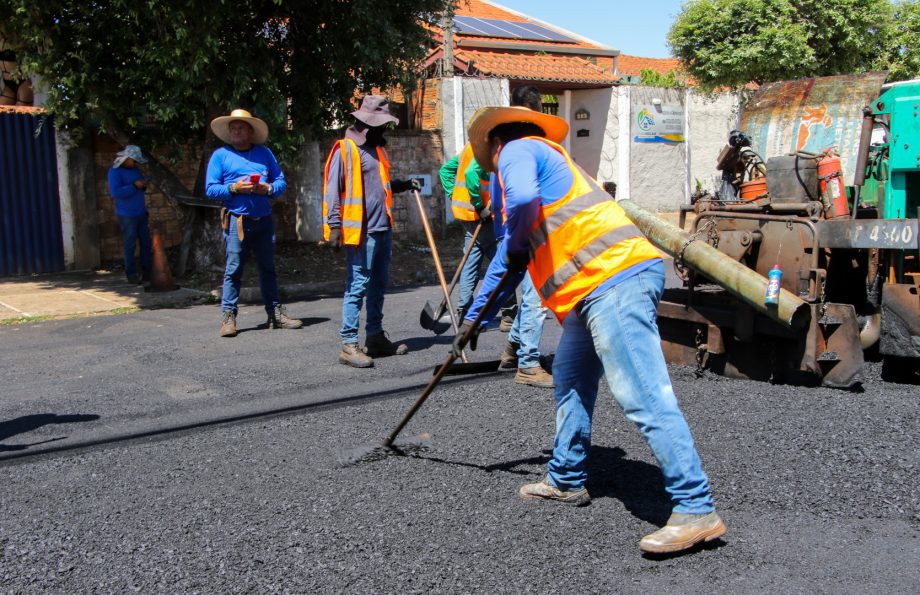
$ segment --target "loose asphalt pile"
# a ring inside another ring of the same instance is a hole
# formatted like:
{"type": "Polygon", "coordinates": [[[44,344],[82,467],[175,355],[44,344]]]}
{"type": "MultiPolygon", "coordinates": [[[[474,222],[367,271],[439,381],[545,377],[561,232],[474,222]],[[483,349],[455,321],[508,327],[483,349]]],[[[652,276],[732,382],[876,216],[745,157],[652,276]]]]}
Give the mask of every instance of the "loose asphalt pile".
{"type": "Polygon", "coordinates": [[[514,385],[509,375],[474,378],[440,388],[406,429],[406,437],[430,432],[431,448],[410,457],[394,457],[346,468],[337,463],[340,450],[381,440],[411,404],[416,391],[397,398],[313,410],[7,464],[0,468],[0,588],[14,592],[135,591],[152,592],[593,592],[916,592],[920,577],[920,493],[917,444],[920,401],[917,387],[880,383],[876,369],[861,392],[781,386],[707,376],[698,380],[688,368],[671,368],[676,389],[712,483],[718,507],[730,530],[724,539],[680,557],[643,557],[637,547],[638,538],[665,523],[670,509],[660,473],[638,431],[627,422],[608,395],[598,401],[590,462],[592,505],[582,508],[518,500],[518,485],[540,479],[552,445],[553,409],[550,391],[514,385]]]}

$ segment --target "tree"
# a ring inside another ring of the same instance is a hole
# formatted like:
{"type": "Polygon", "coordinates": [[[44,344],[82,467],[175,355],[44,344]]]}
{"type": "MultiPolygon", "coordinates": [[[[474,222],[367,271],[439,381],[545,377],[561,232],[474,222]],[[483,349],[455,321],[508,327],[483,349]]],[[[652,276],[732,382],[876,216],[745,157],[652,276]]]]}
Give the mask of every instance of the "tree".
{"type": "MultiPolygon", "coordinates": [[[[123,144],[130,142],[160,149],[162,154],[178,156],[190,150],[201,156],[196,188],[187,188],[174,173],[170,159],[151,160],[148,177],[174,202],[184,195],[202,196],[205,164],[216,143],[207,126],[215,116],[239,105],[247,108],[270,124],[272,145],[283,161],[292,156],[305,140],[320,134],[353,108],[350,103],[356,92],[412,84],[413,67],[425,56],[432,29],[447,0],[188,0],[184,2],[160,2],[156,0],[96,0],[88,3],[65,0],[5,0],[0,3],[0,35],[17,50],[25,72],[39,75],[49,92],[45,106],[60,126],[76,137],[96,127],[123,144]]],[[[186,236],[191,237],[195,217],[191,211],[185,221],[186,236]]]]}
{"type": "Polygon", "coordinates": [[[687,82],[680,74],[675,71],[671,71],[664,74],[652,69],[642,69],[640,72],[640,79],[638,83],[640,85],[664,88],[687,88],[687,82]]]}
{"type": "Polygon", "coordinates": [[[895,7],[894,23],[891,40],[883,66],[889,70],[889,80],[896,81],[920,77],[920,0],[905,0],[898,3],[895,7]]]}
{"type": "Polygon", "coordinates": [[[738,87],[751,82],[761,83],[779,80],[867,71],[876,68],[890,43],[893,9],[889,0],[690,0],[676,19],[668,35],[668,41],[673,53],[684,63],[687,73],[703,87],[738,87]]]}

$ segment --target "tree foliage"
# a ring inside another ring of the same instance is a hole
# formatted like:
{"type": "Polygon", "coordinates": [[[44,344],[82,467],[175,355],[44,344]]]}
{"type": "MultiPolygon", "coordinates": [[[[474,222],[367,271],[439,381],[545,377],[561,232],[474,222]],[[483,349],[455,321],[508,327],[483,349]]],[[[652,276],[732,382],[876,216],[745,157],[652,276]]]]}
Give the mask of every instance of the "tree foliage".
{"type": "Polygon", "coordinates": [[[889,80],[902,80],[920,77],[920,0],[905,0],[898,3],[895,8],[894,24],[891,39],[886,58],[888,62],[884,65],[889,71],[889,80]]]}
{"type": "Polygon", "coordinates": [[[48,92],[45,107],[56,116],[58,123],[79,134],[88,124],[150,146],[202,145],[209,119],[234,107],[245,107],[269,123],[273,145],[283,148],[296,144],[304,134],[315,135],[350,111],[355,92],[410,83],[412,66],[424,56],[430,33],[425,24],[434,23],[446,0],[186,0],[177,3],[154,0],[94,0],[86,3],[67,0],[4,0],[0,5],[0,34],[19,51],[25,71],[40,76],[48,92]]]}
{"type": "Polygon", "coordinates": [[[689,0],[676,19],[668,35],[668,41],[675,56],[681,59],[689,75],[704,87],[738,87],[753,81],[758,83],[804,77],[863,72],[885,66],[891,42],[893,22],[893,7],[889,0],[689,0]]]}
{"type": "Polygon", "coordinates": [[[674,70],[664,74],[652,69],[642,69],[640,72],[640,79],[638,84],[648,86],[663,88],[686,88],[687,84],[686,79],[674,70]]]}

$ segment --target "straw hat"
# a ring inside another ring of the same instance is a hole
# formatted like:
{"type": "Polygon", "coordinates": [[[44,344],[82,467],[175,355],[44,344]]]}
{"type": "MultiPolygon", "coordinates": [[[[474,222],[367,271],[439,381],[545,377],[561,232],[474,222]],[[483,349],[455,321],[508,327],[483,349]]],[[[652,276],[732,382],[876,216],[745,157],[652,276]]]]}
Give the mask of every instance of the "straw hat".
{"type": "Polygon", "coordinates": [[[569,127],[566,121],[560,117],[542,113],[523,107],[515,106],[511,107],[482,107],[475,112],[468,124],[468,138],[477,162],[485,171],[493,171],[488,135],[498,125],[509,123],[525,122],[535,124],[544,130],[546,139],[559,143],[563,140],[568,132],[569,127]]]}
{"type": "Polygon", "coordinates": [[[254,131],[252,142],[255,144],[264,144],[268,138],[268,128],[266,123],[262,120],[251,115],[249,111],[242,109],[235,109],[227,116],[221,116],[214,119],[210,125],[212,131],[219,139],[228,144],[232,143],[231,142],[229,131],[229,124],[233,121],[243,121],[251,125],[254,131]]]}

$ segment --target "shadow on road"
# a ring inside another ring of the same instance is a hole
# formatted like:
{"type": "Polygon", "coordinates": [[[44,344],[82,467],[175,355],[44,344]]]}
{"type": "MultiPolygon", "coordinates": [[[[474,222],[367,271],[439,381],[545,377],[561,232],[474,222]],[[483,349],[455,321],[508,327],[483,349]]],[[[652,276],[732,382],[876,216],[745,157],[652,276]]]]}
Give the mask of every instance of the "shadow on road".
{"type": "MultiPolygon", "coordinates": [[[[85,422],[97,420],[101,416],[93,414],[74,414],[68,415],[46,414],[34,414],[16,418],[5,422],[0,422],[0,442],[17,435],[30,432],[47,425],[57,424],[85,422]]],[[[0,452],[24,450],[32,446],[60,440],[65,437],[58,437],[27,444],[13,445],[6,445],[0,444],[0,452]]]]}

